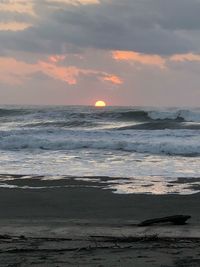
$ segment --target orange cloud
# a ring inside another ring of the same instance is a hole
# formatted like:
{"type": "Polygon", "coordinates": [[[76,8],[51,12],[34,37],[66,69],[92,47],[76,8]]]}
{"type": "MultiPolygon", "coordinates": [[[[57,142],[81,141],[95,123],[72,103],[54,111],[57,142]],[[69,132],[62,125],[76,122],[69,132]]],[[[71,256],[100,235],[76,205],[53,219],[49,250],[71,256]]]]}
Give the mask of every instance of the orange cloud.
{"type": "Polygon", "coordinates": [[[164,68],[165,66],[166,60],[160,56],[158,55],[150,55],[139,53],[132,51],[113,51],[112,54],[112,56],[115,60],[120,61],[125,61],[134,62],[146,65],[150,65],[155,66],[160,68],[164,68]]]}
{"type": "Polygon", "coordinates": [[[73,85],[77,83],[77,78],[81,72],[81,70],[75,67],[63,67],[59,66],[46,62],[41,61],[38,63],[38,67],[40,71],[53,78],[56,79],[67,82],[68,84],[73,85]]]}
{"type": "Polygon", "coordinates": [[[27,63],[20,61],[18,61],[13,58],[8,58],[0,57],[0,70],[1,68],[0,75],[0,81],[3,83],[11,85],[18,85],[22,83],[26,78],[28,76],[33,73],[38,71],[38,69],[36,65],[27,64],[27,63]]]}
{"type": "MultiPolygon", "coordinates": [[[[23,0],[8,0],[4,1],[0,1],[0,12],[18,13],[23,14],[27,14],[31,16],[36,16],[35,12],[34,11],[33,2],[30,0],[31,1],[23,0]]],[[[3,22],[5,21],[0,22],[0,31],[22,31],[30,27],[32,25],[31,24],[24,22],[18,22],[14,21],[14,15],[15,14],[12,15],[13,19],[12,19],[9,21],[3,22]]]]}
{"type": "Polygon", "coordinates": [[[4,23],[0,22],[0,31],[22,31],[30,27],[32,25],[27,23],[12,22],[4,23]]]}
{"type": "Polygon", "coordinates": [[[123,83],[122,79],[119,77],[115,75],[108,75],[103,78],[104,81],[108,81],[114,84],[115,84],[119,85],[123,83]]]}
{"type": "Polygon", "coordinates": [[[118,85],[123,83],[119,76],[96,70],[88,69],[83,69],[72,66],[68,67],[62,66],[55,64],[63,60],[66,57],[61,55],[62,56],[53,56],[49,58],[50,62],[46,62],[42,61],[39,62],[40,70],[47,75],[55,79],[56,79],[67,82],[68,84],[73,85],[77,83],[77,78],[81,75],[93,75],[99,77],[99,78],[112,83],[114,84],[118,84],[118,85]]]}
{"type": "Polygon", "coordinates": [[[57,62],[44,61],[40,61],[35,64],[29,64],[22,61],[18,61],[13,58],[8,58],[0,57],[0,82],[12,85],[21,84],[33,74],[39,71],[48,76],[54,79],[68,83],[69,85],[73,85],[77,84],[77,80],[80,75],[93,75],[103,80],[117,84],[121,84],[122,82],[119,77],[108,73],[96,70],[88,69],[83,69],[73,66],[61,66],[56,64],[57,62]]]}
{"type": "Polygon", "coordinates": [[[120,61],[136,62],[141,64],[148,65],[153,65],[161,68],[165,68],[166,63],[170,61],[175,62],[183,62],[187,61],[196,62],[200,61],[200,54],[189,53],[183,54],[176,54],[165,58],[158,55],[148,55],[135,52],[131,51],[113,51],[112,54],[112,56],[115,60],[120,61]]]}
{"type": "Polygon", "coordinates": [[[67,57],[64,55],[53,55],[49,57],[49,61],[53,63],[57,63],[62,61],[67,57]]]}
{"type": "Polygon", "coordinates": [[[28,64],[22,61],[18,61],[13,58],[0,58],[0,67],[1,71],[0,74],[0,78],[1,82],[12,85],[21,84],[31,75],[39,71],[54,79],[64,81],[71,85],[76,84],[76,80],[81,71],[77,68],[75,67],[63,67],[57,66],[54,64],[47,62],[39,61],[38,63],[34,64],[28,64]]]}
{"type": "Polygon", "coordinates": [[[10,12],[25,13],[30,15],[35,16],[35,11],[34,13],[33,5],[32,1],[22,0],[7,0],[0,3],[0,11],[6,12],[10,12]]]}
{"type": "Polygon", "coordinates": [[[94,4],[98,4],[100,3],[99,0],[48,0],[49,3],[58,3],[69,4],[77,6],[78,5],[87,5],[94,4]]]}
{"type": "Polygon", "coordinates": [[[188,53],[186,54],[177,54],[170,57],[170,61],[178,62],[191,61],[200,61],[200,55],[198,54],[188,53]]]}

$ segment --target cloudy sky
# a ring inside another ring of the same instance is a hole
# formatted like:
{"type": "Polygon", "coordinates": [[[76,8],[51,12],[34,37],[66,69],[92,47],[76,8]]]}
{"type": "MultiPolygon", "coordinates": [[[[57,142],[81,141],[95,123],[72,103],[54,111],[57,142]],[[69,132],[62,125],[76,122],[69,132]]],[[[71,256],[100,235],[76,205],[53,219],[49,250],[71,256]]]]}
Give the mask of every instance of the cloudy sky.
{"type": "Polygon", "coordinates": [[[110,105],[165,106],[199,106],[200,100],[200,0],[46,0],[0,0],[0,104],[33,104],[92,105],[97,100],[104,100],[110,105]]]}

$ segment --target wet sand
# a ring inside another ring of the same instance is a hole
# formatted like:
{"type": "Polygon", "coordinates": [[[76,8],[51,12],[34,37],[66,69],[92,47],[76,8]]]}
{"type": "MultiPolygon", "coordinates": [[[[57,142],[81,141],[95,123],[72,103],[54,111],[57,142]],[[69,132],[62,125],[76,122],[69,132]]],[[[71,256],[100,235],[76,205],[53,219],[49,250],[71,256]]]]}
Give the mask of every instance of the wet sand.
{"type": "MultiPolygon", "coordinates": [[[[110,190],[103,190],[100,185],[96,188],[94,183],[73,182],[69,181],[68,187],[63,187],[40,189],[0,188],[0,266],[136,266],[141,267],[145,266],[152,267],[163,266],[167,267],[178,266],[200,266],[200,194],[184,196],[176,195],[138,195],[134,194],[126,195],[115,194],[110,190]],[[140,221],[156,217],[168,216],[176,214],[192,215],[192,218],[187,225],[181,226],[166,225],[152,226],[142,228],[137,226],[140,221]]],[[[26,180],[28,184],[36,185],[38,181],[26,180]]],[[[56,181],[57,185],[63,186],[63,181],[56,181]]],[[[46,185],[52,185],[53,182],[46,181],[46,185]]],[[[15,184],[23,183],[19,179],[15,184]]]]}

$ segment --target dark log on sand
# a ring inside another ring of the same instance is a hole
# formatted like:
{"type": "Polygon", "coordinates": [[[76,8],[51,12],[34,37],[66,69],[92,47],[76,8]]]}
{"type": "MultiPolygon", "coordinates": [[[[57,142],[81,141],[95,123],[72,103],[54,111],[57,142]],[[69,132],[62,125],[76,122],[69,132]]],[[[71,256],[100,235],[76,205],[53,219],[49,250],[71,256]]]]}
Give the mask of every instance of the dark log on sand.
{"type": "Polygon", "coordinates": [[[138,226],[150,226],[154,224],[161,223],[171,223],[175,225],[184,225],[189,218],[190,220],[191,216],[189,215],[173,215],[175,216],[170,216],[166,217],[158,218],[147,220],[144,221],[138,224],[138,226]]]}

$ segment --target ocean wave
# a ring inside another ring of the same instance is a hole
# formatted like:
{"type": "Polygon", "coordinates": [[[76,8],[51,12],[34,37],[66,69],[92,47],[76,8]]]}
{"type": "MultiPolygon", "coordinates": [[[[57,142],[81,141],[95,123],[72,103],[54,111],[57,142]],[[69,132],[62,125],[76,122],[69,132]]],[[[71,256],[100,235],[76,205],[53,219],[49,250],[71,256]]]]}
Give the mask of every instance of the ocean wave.
{"type": "Polygon", "coordinates": [[[148,116],[153,120],[165,120],[167,119],[172,120],[176,120],[188,122],[200,122],[200,109],[195,109],[191,110],[187,109],[180,110],[182,109],[169,110],[156,110],[148,111],[148,116]]]}
{"type": "Polygon", "coordinates": [[[132,125],[128,125],[120,127],[113,127],[113,130],[159,130],[172,129],[177,130],[181,129],[196,130],[200,130],[200,123],[186,123],[168,120],[163,120],[161,121],[156,121],[141,123],[132,125]]]}
{"type": "Polygon", "coordinates": [[[62,112],[62,116],[66,118],[67,120],[68,118],[75,119],[80,119],[85,120],[83,119],[96,120],[103,120],[114,121],[118,120],[123,121],[128,121],[132,120],[139,121],[147,120],[149,119],[148,114],[148,112],[141,110],[123,110],[115,108],[114,108],[110,110],[99,110],[97,111],[93,109],[89,111],[79,112],[76,111],[72,112],[73,111],[67,112],[62,112]]]}
{"type": "Polygon", "coordinates": [[[113,113],[113,117],[123,120],[144,121],[162,121],[167,122],[165,121],[172,122],[200,122],[200,109],[192,110],[169,109],[163,110],[159,109],[155,110],[151,110],[146,109],[148,110],[133,110],[116,112],[113,113]]]}
{"type": "Polygon", "coordinates": [[[135,138],[119,139],[107,138],[103,138],[97,139],[88,137],[87,139],[69,138],[56,138],[49,140],[46,138],[41,138],[26,136],[8,136],[0,141],[0,150],[25,150],[29,151],[36,150],[46,150],[53,151],[90,149],[107,150],[113,150],[142,153],[153,154],[175,155],[186,156],[200,156],[200,144],[198,138],[190,140],[190,138],[178,137],[169,136],[168,138],[160,138],[158,134],[158,138],[151,138],[151,140],[143,138],[135,138]]]}
{"type": "Polygon", "coordinates": [[[15,116],[19,116],[23,115],[30,114],[30,111],[29,111],[25,109],[20,109],[16,108],[12,109],[0,108],[0,117],[6,117],[15,116]]]}
{"type": "Polygon", "coordinates": [[[141,122],[148,121],[163,121],[169,120],[167,121],[184,122],[200,122],[200,109],[192,110],[187,109],[189,110],[171,109],[154,109],[156,110],[150,109],[125,109],[120,109],[114,108],[111,110],[101,111],[97,112],[93,111],[94,112],[75,114],[71,114],[71,116],[76,115],[77,117],[79,116],[82,118],[106,119],[110,120],[131,121],[141,122]]]}
{"type": "Polygon", "coordinates": [[[29,128],[29,127],[31,128],[52,127],[65,128],[88,127],[95,127],[99,125],[99,123],[91,122],[93,121],[79,120],[73,120],[69,121],[51,121],[35,122],[29,123],[24,125],[24,127],[29,128]]]}
{"type": "Polygon", "coordinates": [[[148,120],[149,118],[148,112],[147,111],[139,110],[132,110],[128,111],[124,111],[113,113],[117,119],[126,120],[132,120],[139,121],[148,120]]]}
{"type": "MultiPolygon", "coordinates": [[[[99,121],[103,122],[110,121],[126,121],[146,122],[157,121],[164,121],[166,120],[180,122],[200,122],[200,109],[188,109],[168,108],[164,109],[142,108],[130,108],[109,107],[102,109],[97,110],[96,108],[88,107],[48,107],[50,108],[44,107],[28,107],[30,108],[22,107],[11,107],[7,108],[0,108],[0,117],[6,118],[12,116],[21,116],[20,120],[25,121],[33,121],[39,119],[41,119],[43,123],[47,125],[50,120],[56,121],[61,119],[65,124],[69,121],[76,123],[80,121],[90,121],[95,122],[99,121]]],[[[35,126],[38,127],[37,123],[35,126]]]]}

